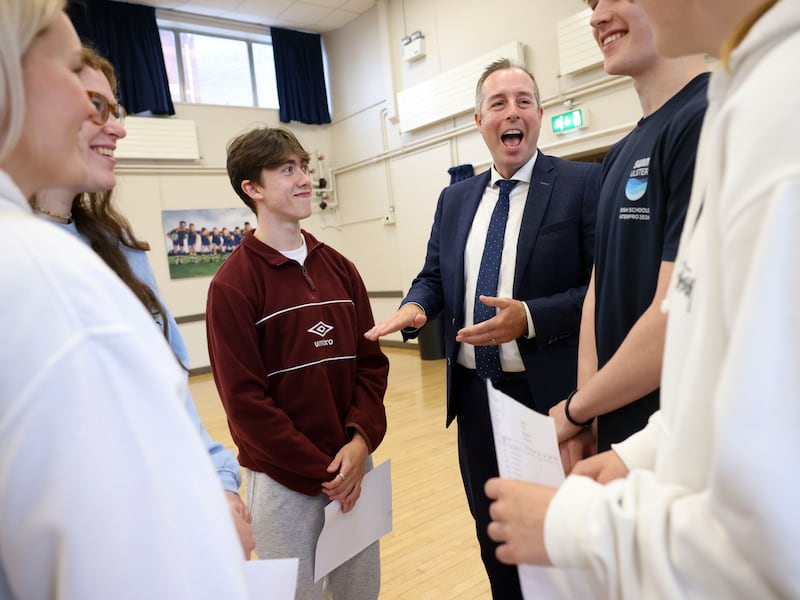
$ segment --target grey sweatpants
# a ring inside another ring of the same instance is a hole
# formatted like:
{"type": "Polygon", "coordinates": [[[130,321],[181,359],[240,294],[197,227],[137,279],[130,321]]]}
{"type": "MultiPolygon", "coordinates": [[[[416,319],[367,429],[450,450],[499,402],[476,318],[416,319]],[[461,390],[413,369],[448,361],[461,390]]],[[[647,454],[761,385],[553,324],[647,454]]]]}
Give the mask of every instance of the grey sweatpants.
{"type": "MultiPolygon", "coordinates": [[[[314,497],[296,492],[276,482],[265,474],[245,468],[246,490],[246,503],[253,516],[252,525],[256,544],[255,552],[259,559],[288,558],[299,558],[299,565],[296,600],[377,600],[380,587],[380,560],[379,541],[373,544],[334,570],[318,582],[314,583],[314,559],[317,541],[324,522],[324,508],[330,501],[324,493],[314,497]]],[[[371,469],[372,464],[369,456],[367,470],[371,469]]],[[[265,590],[265,599],[269,592],[265,590]]]]}

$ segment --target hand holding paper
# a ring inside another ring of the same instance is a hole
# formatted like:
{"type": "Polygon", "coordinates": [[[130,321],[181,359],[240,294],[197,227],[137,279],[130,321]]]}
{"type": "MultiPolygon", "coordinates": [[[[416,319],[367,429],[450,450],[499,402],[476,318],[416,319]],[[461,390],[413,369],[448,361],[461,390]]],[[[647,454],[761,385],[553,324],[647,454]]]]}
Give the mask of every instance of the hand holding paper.
{"type": "Polygon", "coordinates": [[[317,543],[315,558],[315,581],[318,581],[328,573],[369,546],[392,529],[391,473],[389,460],[364,475],[361,485],[361,497],[350,512],[343,512],[338,501],[331,502],[325,509],[325,522],[317,543]]]}
{"type": "Polygon", "coordinates": [[[585,598],[602,597],[605,593],[589,572],[533,565],[550,565],[544,543],[544,520],[547,509],[557,487],[565,480],[553,419],[537,413],[497,390],[487,381],[487,391],[500,477],[505,479],[489,479],[485,488],[488,496],[495,500],[490,507],[491,523],[488,530],[489,536],[502,544],[497,551],[498,560],[518,566],[522,591],[525,598],[585,598]]]}
{"type": "Polygon", "coordinates": [[[554,488],[511,479],[494,478],[488,481],[485,488],[488,497],[495,500],[490,507],[491,522],[488,529],[491,539],[504,542],[497,550],[497,559],[508,564],[528,564],[551,565],[545,550],[543,526],[546,509],[555,492],[554,488]]]}

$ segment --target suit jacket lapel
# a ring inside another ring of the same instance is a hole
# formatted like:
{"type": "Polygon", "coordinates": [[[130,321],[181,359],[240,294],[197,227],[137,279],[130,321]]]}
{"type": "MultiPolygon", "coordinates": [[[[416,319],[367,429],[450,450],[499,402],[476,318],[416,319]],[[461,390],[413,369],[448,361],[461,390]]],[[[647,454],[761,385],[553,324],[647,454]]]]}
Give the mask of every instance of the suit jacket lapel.
{"type": "Polygon", "coordinates": [[[539,152],[533,169],[521,225],[520,234],[518,239],[514,287],[515,294],[520,287],[520,283],[525,274],[532,255],[542,221],[550,201],[556,177],[556,170],[550,157],[539,152]]]}

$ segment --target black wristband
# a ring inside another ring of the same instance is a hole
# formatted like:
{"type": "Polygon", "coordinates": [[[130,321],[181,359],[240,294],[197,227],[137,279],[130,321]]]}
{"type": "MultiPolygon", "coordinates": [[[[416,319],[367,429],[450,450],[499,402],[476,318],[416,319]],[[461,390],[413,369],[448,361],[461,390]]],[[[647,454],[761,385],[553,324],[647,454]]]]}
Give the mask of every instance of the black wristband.
{"type": "Polygon", "coordinates": [[[578,422],[570,415],[569,408],[570,403],[577,390],[573,390],[566,399],[565,406],[565,415],[568,421],[572,424],[578,427],[585,428],[590,427],[594,420],[594,417],[584,422],[578,422]]]}

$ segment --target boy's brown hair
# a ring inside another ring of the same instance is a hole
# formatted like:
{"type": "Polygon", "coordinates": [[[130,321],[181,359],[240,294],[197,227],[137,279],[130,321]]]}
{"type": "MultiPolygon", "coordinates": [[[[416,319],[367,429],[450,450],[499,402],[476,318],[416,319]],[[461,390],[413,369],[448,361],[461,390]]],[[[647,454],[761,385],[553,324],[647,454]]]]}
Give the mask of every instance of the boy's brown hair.
{"type": "Polygon", "coordinates": [[[297,154],[303,163],[309,163],[310,156],[291,131],[279,128],[263,127],[243,133],[231,140],[227,146],[227,171],[232,187],[247,206],[256,214],[255,202],[245,193],[241,186],[244,181],[260,182],[262,169],[267,168],[275,168],[283,164],[291,154],[297,154]]]}

